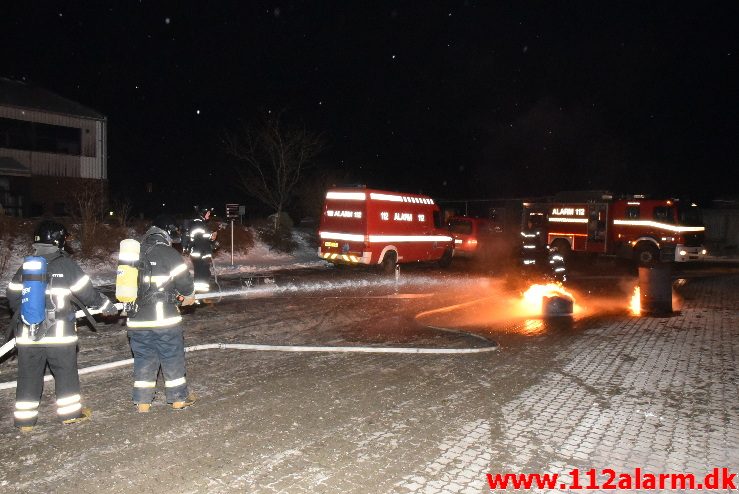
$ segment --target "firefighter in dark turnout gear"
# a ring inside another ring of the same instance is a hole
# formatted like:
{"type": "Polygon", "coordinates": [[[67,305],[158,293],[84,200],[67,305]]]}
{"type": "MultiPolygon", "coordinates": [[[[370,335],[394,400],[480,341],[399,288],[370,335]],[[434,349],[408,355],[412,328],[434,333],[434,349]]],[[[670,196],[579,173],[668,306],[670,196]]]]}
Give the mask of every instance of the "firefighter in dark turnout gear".
{"type": "Polygon", "coordinates": [[[106,315],[117,314],[117,310],[107,297],[94,288],[89,278],[82,270],[63,250],[68,233],[63,225],[50,221],[43,221],[38,225],[34,234],[34,255],[45,258],[47,263],[45,307],[46,313],[44,321],[37,325],[29,325],[19,314],[24,293],[23,276],[23,267],[18,270],[9,284],[7,294],[9,305],[14,312],[15,335],[18,354],[18,373],[14,419],[15,426],[24,431],[30,431],[37,422],[39,403],[43,389],[43,379],[47,363],[54,377],[57,412],[59,418],[66,424],[83,421],[91,417],[91,410],[82,407],[77,362],[77,335],[75,319],[76,305],[98,308],[106,315]]]}
{"type": "Polygon", "coordinates": [[[172,236],[176,234],[175,222],[167,217],[159,217],[145,234],[141,244],[138,293],[135,313],[130,313],[127,322],[129,341],[134,357],[134,381],[132,397],[140,413],[148,412],[154,396],[158,372],[161,367],[164,378],[166,400],[175,409],[181,409],[194,404],[195,396],[189,393],[186,377],[183,331],[178,303],[189,305],[195,302],[193,280],[180,254],[171,246],[172,236]]]}
{"type": "Polygon", "coordinates": [[[526,226],[521,232],[521,263],[525,273],[543,273],[548,256],[548,251],[545,236],[546,236],[541,227],[536,224],[539,217],[530,216],[527,220],[526,226]]]}
{"type": "Polygon", "coordinates": [[[208,224],[212,210],[211,208],[196,208],[198,211],[198,216],[189,223],[189,242],[190,258],[193,265],[193,271],[195,291],[199,293],[206,293],[210,291],[210,266],[212,262],[213,244],[215,237],[208,224]]]}

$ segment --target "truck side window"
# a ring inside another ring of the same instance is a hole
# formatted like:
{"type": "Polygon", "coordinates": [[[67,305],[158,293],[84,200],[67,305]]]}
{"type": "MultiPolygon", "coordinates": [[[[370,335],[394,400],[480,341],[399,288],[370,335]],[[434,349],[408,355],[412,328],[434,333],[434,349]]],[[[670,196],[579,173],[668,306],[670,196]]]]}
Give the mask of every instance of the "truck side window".
{"type": "Polygon", "coordinates": [[[440,212],[438,211],[434,211],[433,213],[434,227],[438,229],[444,228],[440,212]]]}
{"type": "Polygon", "coordinates": [[[653,216],[655,220],[670,223],[674,223],[674,211],[672,207],[668,206],[658,206],[654,208],[653,216]]]}
{"type": "Polygon", "coordinates": [[[639,206],[635,206],[631,205],[633,206],[627,206],[625,210],[625,218],[628,219],[639,219],[640,215],[640,210],[639,206]]]}

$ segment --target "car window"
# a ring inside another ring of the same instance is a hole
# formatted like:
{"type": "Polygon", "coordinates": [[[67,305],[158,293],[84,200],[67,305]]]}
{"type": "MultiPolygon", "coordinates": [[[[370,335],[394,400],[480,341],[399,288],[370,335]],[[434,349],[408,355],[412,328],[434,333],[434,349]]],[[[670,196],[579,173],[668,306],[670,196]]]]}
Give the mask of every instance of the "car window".
{"type": "Polygon", "coordinates": [[[455,219],[449,221],[449,229],[451,233],[465,234],[467,235],[472,233],[472,222],[467,220],[453,220],[455,219]]]}

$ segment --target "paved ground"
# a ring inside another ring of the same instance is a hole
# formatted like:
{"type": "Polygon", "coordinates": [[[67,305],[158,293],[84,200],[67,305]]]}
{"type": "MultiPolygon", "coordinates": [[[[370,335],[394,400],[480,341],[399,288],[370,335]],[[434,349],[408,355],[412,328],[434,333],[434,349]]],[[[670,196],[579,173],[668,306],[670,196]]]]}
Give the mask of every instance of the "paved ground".
{"type": "MultiPolygon", "coordinates": [[[[515,294],[510,283],[483,276],[439,275],[410,270],[399,287],[373,275],[301,274],[281,284],[285,289],[267,296],[226,301],[188,315],[187,343],[233,342],[306,345],[412,346],[462,348],[487,346],[480,338],[448,330],[464,330],[500,343],[497,351],[470,355],[378,355],[251,352],[212,349],[188,355],[189,382],[204,400],[188,410],[174,412],[158,401],[149,415],[136,415],[130,404],[130,366],[83,376],[84,399],[96,411],[92,422],[66,427],[54,423],[48,384],[38,429],[22,436],[11,425],[13,390],[0,391],[0,486],[3,492],[350,492],[489,492],[485,473],[556,472],[564,474],[576,468],[631,472],[636,466],[653,473],[686,471],[702,475],[717,466],[739,471],[739,386],[737,382],[737,355],[739,351],[739,275],[694,271],[680,290],[680,311],[667,318],[638,318],[625,313],[626,299],[634,278],[584,277],[574,282],[582,309],[572,320],[541,321],[514,309],[515,294]]],[[[124,329],[112,326],[96,335],[81,331],[80,367],[129,357],[124,329]]],[[[0,363],[0,382],[14,379],[14,362],[0,363]]]]}

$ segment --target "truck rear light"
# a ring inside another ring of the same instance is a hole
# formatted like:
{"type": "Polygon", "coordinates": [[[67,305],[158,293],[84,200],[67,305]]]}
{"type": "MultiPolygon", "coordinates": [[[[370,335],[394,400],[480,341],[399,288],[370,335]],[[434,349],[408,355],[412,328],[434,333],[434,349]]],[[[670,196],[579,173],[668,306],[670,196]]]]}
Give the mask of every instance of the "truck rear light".
{"type": "Polygon", "coordinates": [[[477,239],[471,238],[473,239],[468,239],[467,244],[470,246],[476,246],[478,242],[477,239]]]}

